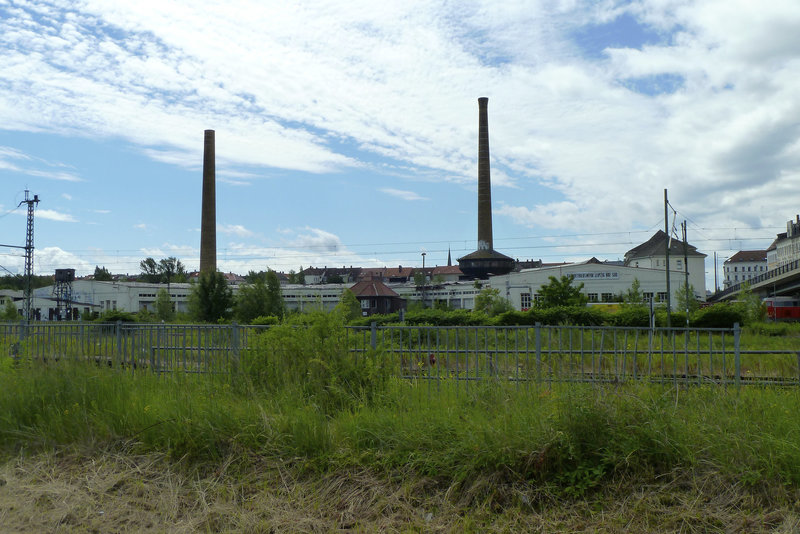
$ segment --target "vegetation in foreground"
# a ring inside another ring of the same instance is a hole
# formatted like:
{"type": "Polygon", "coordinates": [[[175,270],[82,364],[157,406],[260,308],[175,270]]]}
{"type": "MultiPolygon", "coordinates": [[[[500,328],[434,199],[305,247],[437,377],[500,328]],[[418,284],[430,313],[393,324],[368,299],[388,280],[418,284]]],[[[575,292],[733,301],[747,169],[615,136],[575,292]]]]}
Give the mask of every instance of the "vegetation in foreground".
{"type": "MultiPolygon", "coordinates": [[[[314,317],[307,331],[279,325],[264,333],[261,355],[235,376],[164,376],[68,363],[15,362],[8,358],[0,362],[0,450],[7,461],[59,451],[51,462],[81,463],[101,452],[133,458],[155,458],[183,479],[222,480],[245,493],[244,483],[262,475],[261,483],[283,479],[307,484],[284,497],[302,501],[313,486],[334,500],[335,487],[352,491],[354,509],[366,498],[359,480],[375,491],[416,492],[410,500],[438,518],[446,508],[473,512],[452,521],[474,520],[475,524],[457,523],[467,531],[506,517],[508,528],[527,514],[553,514],[552,502],[579,507],[628,495],[640,486],[660,487],[666,482],[702,495],[696,481],[703,480],[715,488],[733,487],[737,503],[757,515],[765,508],[783,509],[779,523],[790,517],[800,496],[800,392],[792,388],[675,388],[644,384],[609,387],[570,385],[549,388],[493,382],[451,385],[401,381],[383,374],[376,353],[355,361],[340,340],[341,319],[333,314],[314,317]]],[[[350,528],[370,528],[354,516],[350,528]]]]}

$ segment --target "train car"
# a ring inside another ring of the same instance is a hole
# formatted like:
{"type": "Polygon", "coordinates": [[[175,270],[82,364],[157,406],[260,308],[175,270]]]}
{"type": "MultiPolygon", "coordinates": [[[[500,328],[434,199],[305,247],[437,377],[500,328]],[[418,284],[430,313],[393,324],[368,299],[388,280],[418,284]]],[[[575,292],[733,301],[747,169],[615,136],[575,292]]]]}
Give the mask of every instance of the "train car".
{"type": "Polygon", "coordinates": [[[796,297],[788,297],[776,296],[774,297],[768,297],[762,300],[766,306],[768,319],[780,321],[800,321],[800,298],[796,297]]]}

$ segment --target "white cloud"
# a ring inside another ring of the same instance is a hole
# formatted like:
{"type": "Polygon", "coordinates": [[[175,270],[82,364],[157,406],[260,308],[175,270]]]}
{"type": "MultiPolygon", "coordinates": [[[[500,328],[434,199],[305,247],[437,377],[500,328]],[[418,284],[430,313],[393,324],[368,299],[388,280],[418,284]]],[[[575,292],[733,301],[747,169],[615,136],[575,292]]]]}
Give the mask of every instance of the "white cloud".
{"type": "MultiPolygon", "coordinates": [[[[522,227],[569,229],[603,228],[610,231],[650,226],[660,215],[664,188],[669,190],[671,202],[703,228],[736,224],[780,226],[797,210],[792,203],[800,176],[800,32],[800,4],[791,0],[757,3],[718,0],[645,0],[629,3],[468,2],[462,3],[323,1],[313,3],[179,2],[158,5],[87,0],[72,7],[42,3],[32,7],[0,8],[0,123],[5,129],[99,137],[121,136],[158,161],[198,170],[204,128],[216,129],[219,181],[242,186],[284,168],[318,174],[358,169],[472,186],[475,180],[476,97],[488,95],[495,213],[522,227]],[[660,41],[631,48],[607,47],[588,57],[574,39],[574,32],[612,21],[623,11],[663,37],[660,41]],[[645,92],[643,86],[662,87],[656,95],[645,92]],[[26,17],[35,8],[41,16],[26,17]]],[[[0,169],[64,181],[80,181],[80,172],[37,163],[14,147],[0,147],[0,169]]],[[[298,245],[342,251],[338,236],[311,227],[292,236],[298,245]]],[[[386,189],[382,192],[410,200],[424,199],[412,191],[386,189]]]]}
{"type": "Polygon", "coordinates": [[[55,210],[43,209],[35,209],[35,217],[39,217],[45,219],[62,222],[78,222],[72,215],[59,212],[55,210]]]}
{"type": "Polygon", "coordinates": [[[217,224],[217,231],[221,233],[226,234],[233,235],[239,237],[252,237],[256,235],[255,233],[241,225],[223,224],[217,224]]]}
{"type": "Polygon", "coordinates": [[[412,201],[423,200],[428,200],[430,199],[421,196],[414,192],[410,191],[400,190],[389,188],[383,188],[379,190],[386,194],[400,198],[404,200],[412,201]]]}

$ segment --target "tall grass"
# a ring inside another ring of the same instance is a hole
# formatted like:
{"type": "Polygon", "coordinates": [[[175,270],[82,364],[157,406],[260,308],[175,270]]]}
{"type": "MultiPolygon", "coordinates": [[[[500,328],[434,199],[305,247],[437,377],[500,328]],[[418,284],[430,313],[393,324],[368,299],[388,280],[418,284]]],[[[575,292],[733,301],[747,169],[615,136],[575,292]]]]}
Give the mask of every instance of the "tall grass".
{"type": "Polygon", "coordinates": [[[696,387],[686,389],[657,385],[594,386],[584,384],[538,385],[486,380],[474,383],[406,381],[382,374],[381,354],[364,355],[357,363],[338,341],[341,325],[333,319],[319,318],[310,332],[289,327],[272,329],[260,341],[259,357],[237,376],[155,374],[66,361],[48,363],[0,360],[0,451],[7,455],[56,447],[98,448],[123,446],[143,451],[159,451],[197,465],[228,457],[270,458],[318,472],[357,467],[389,475],[410,473],[449,483],[464,482],[486,475],[500,481],[533,483],[565,495],[581,495],[620,477],[651,477],[675,469],[715,469],[731,479],[750,485],[800,485],[800,397],[797,389],[696,387]]]}

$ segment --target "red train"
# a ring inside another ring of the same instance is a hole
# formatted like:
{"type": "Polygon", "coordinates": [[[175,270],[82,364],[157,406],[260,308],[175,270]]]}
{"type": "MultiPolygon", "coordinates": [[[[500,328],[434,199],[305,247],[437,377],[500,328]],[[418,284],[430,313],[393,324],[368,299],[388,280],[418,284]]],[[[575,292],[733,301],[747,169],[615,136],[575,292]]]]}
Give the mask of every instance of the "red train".
{"type": "Polygon", "coordinates": [[[780,321],[800,321],[800,298],[794,297],[786,297],[776,296],[763,299],[767,309],[767,315],[769,319],[780,321]]]}

